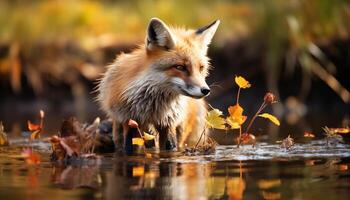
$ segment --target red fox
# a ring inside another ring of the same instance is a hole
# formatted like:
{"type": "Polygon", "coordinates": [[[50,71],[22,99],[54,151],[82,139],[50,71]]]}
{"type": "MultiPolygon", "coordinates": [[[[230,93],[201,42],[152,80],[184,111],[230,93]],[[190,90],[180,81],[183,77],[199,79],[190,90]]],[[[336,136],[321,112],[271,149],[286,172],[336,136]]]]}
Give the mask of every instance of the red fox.
{"type": "Polygon", "coordinates": [[[122,147],[128,132],[128,122],[131,118],[138,123],[141,131],[147,132],[153,130],[158,136],[160,150],[169,150],[169,141],[173,141],[177,147],[181,147],[185,144],[193,144],[205,129],[205,119],[207,111],[206,104],[202,98],[210,94],[210,89],[205,80],[208,75],[208,71],[210,67],[207,49],[221,21],[217,20],[211,24],[196,30],[190,30],[168,27],[164,22],[157,18],[152,18],[149,23],[145,43],[131,53],[118,55],[113,64],[111,64],[98,85],[98,100],[102,108],[113,121],[113,139],[117,147],[122,147]],[[121,124],[123,128],[123,134],[117,133],[117,124],[121,124]]]}

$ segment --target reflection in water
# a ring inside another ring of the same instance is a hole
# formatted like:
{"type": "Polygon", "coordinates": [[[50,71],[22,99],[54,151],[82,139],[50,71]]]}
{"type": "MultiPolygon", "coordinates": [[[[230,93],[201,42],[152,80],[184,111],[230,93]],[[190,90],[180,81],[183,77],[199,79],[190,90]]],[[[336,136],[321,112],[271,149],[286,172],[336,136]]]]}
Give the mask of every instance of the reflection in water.
{"type": "MultiPolygon", "coordinates": [[[[308,158],[288,158],[283,157],[270,160],[224,161],[206,161],[198,157],[197,162],[193,162],[193,158],[178,156],[174,158],[165,157],[155,158],[145,158],[141,156],[126,157],[106,155],[93,160],[75,162],[68,164],[54,164],[45,159],[38,165],[29,165],[23,160],[5,156],[6,152],[0,150],[0,199],[47,199],[92,199],[223,199],[284,199],[288,198],[299,199],[330,199],[325,194],[332,194],[333,199],[346,199],[350,193],[350,173],[348,169],[350,162],[350,157],[308,158]]],[[[43,155],[44,158],[49,156],[43,155]]]]}
{"type": "Polygon", "coordinates": [[[52,169],[52,174],[51,178],[53,183],[59,185],[63,188],[66,189],[70,189],[86,187],[87,188],[96,189],[100,187],[102,183],[101,175],[99,174],[99,170],[98,166],[94,165],[87,165],[77,166],[70,165],[66,166],[54,166],[52,169]]]}

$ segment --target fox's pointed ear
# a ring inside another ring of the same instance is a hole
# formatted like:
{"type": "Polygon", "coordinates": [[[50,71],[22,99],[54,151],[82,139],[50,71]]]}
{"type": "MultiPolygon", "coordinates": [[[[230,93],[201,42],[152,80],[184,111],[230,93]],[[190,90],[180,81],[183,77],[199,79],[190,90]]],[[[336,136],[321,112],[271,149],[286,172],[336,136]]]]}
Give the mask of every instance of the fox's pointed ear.
{"type": "Polygon", "coordinates": [[[195,33],[206,46],[210,44],[213,37],[220,23],[220,20],[217,20],[212,23],[208,25],[201,28],[197,29],[195,33]]]}
{"type": "Polygon", "coordinates": [[[148,26],[147,31],[146,46],[148,50],[153,50],[157,48],[162,47],[160,48],[170,49],[174,47],[175,43],[174,39],[169,29],[166,24],[159,19],[157,18],[152,18],[148,26]]]}

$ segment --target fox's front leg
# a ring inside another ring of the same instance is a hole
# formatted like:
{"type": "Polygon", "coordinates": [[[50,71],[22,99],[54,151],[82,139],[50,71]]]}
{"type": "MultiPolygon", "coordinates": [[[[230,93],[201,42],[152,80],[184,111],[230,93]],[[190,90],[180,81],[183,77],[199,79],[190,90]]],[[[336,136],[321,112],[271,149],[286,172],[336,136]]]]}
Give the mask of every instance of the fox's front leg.
{"type": "Polygon", "coordinates": [[[127,123],[124,123],[120,124],[117,120],[113,120],[112,127],[112,131],[113,141],[115,145],[116,149],[120,150],[122,151],[125,145],[125,140],[128,130],[129,132],[129,126],[128,128],[127,123]],[[121,134],[120,130],[122,124],[122,132],[121,134]]]}
{"type": "Polygon", "coordinates": [[[176,142],[175,128],[173,128],[166,126],[155,126],[156,129],[159,135],[159,149],[162,150],[172,150],[176,148],[176,142]]]}

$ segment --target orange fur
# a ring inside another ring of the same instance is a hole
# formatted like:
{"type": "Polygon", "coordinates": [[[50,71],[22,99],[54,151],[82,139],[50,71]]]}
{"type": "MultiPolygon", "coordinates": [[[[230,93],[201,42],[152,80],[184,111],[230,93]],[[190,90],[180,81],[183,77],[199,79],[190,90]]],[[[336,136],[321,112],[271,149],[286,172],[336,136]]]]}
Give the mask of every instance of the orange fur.
{"type": "MultiPolygon", "coordinates": [[[[117,57],[114,63],[110,65],[99,85],[99,99],[102,109],[112,118],[116,121],[123,124],[129,119],[133,119],[137,121],[143,131],[147,131],[151,128],[166,133],[160,133],[163,139],[163,134],[170,135],[174,134],[175,128],[182,127],[183,133],[182,139],[178,141],[180,147],[187,142],[193,143],[204,130],[204,124],[206,113],[206,105],[204,99],[199,99],[209,94],[209,89],[205,81],[209,67],[209,60],[206,54],[207,46],[217,27],[219,22],[217,21],[201,31],[188,30],[176,28],[168,28],[164,23],[157,19],[152,19],[149,26],[147,39],[145,44],[128,54],[122,54],[117,57]],[[207,90],[204,94],[204,89],[207,90]]],[[[160,141],[160,146],[164,148],[164,141],[160,141]]]]}

